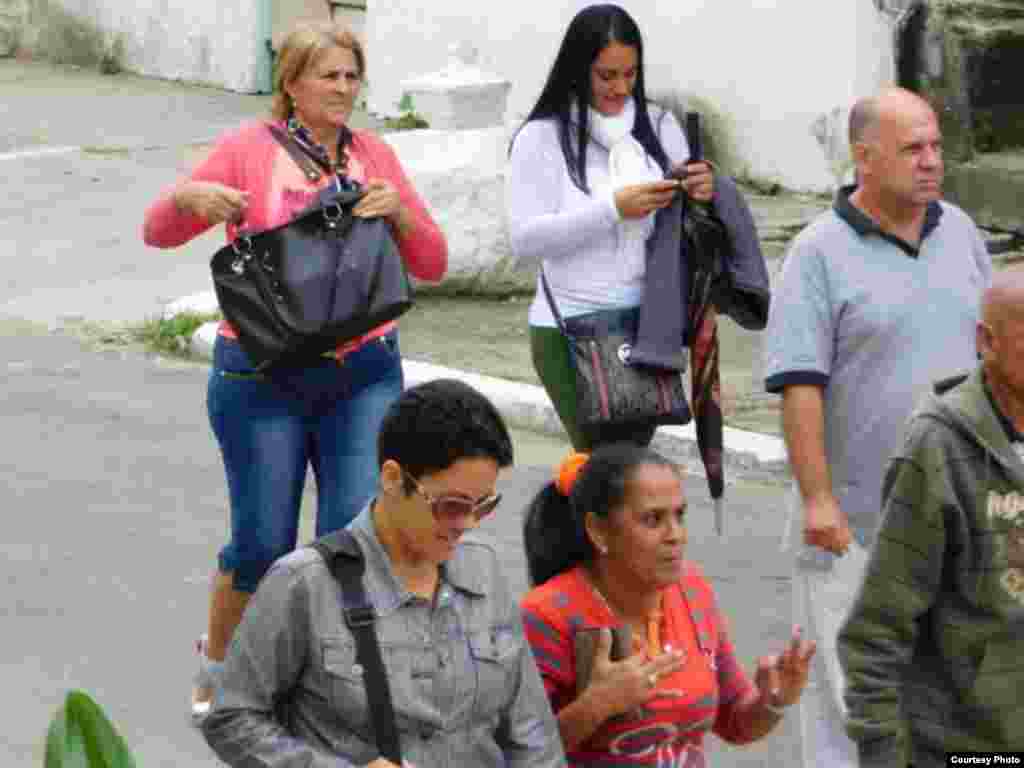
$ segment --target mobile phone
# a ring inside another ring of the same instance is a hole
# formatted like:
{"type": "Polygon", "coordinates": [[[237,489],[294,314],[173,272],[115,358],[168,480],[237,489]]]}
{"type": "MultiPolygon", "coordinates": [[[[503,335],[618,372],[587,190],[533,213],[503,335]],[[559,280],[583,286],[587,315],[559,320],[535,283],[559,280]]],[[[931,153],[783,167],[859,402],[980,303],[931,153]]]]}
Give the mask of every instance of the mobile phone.
{"type": "MultiPolygon", "coordinates": [[[[588,627],[577,630],[574,636],[574,646],[576,677],[576,687],[577,695],[583,691],[589,684],[591,678],[594,661],[596,657],[599,633],[603,628],[595,627],[588,627]]],[[[612,639],[612,644],[610,657],[612,661],[619,661],[628,657],[631,651],[631,634],[630,627],[626,625],[611,627],[612,639]]]]}

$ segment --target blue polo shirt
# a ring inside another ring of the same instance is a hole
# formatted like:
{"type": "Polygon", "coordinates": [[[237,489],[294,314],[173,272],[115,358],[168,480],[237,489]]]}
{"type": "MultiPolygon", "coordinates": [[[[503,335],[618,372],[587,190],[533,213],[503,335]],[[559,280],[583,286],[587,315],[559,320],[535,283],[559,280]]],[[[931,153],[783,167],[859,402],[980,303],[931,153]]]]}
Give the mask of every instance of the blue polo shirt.
{"type": "Polygon", "coordinates": [[[765,382],[767,391],[779,393],[792,384],[816,384],[824,388],[826,454],[832,476],[833,490],[860,543],[870,543],[879,522],[882,480],[886,463],[901,445],[904,425],[919,397],[929,391],[934,380],[975,367],[976,361],[975,334],[982,293],[991,281],[991,260],[979,231],[963,210],[942,201],[929,205],[918,248],[883,231],[849,201],[853,186],[840,190],[834,208],[822,214],[795,238],[787,254],[771,304],[765,342],[765,382]]]}

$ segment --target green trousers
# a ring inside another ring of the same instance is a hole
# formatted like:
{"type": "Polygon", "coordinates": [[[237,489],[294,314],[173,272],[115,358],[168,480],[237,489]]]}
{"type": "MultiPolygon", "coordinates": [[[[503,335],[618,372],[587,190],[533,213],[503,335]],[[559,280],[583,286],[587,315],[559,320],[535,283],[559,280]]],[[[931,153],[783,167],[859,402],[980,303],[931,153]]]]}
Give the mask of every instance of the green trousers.
{"type": "Polygon", "coordinates": [[[556,412],[569,437],[574,449],[578,451],[589,452],[601,444],[616,442],[632,442],[645,446],[651,442],[655,431],[655,427],[636,428],[606,427],[584,430],[579,427],[577,421],[577,408],[578,396],[575,384],[575,374],[567,340],[558,328],[530,326],[529,338],[533,365],[542,384],[553,404],[556,412]]]}

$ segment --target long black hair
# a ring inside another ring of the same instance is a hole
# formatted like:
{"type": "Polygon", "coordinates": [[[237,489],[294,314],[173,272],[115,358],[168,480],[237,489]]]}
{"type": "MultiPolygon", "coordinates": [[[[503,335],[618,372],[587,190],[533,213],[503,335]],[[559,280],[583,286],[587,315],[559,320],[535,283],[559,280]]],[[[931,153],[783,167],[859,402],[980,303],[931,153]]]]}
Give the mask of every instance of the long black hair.
{"type": "Polygon", "coordinates": [[[537,102],[523,123],[539,119],[553,118],[558,122],[559,139],[571,180],[583,192],[590,194],[586,176],[586,152],[589,118],[588,108],[592,101],[591,70],[594,61],[609,44],[618,43],[635,48],[638,60],[637,75],[632,95],[635,105],[636,115],[632,134],[664,171],[669,169],[669,160],[654,130],[647,107],[644,82],[643,43],[639,28],[633,18],[621,7],[611,4],[588,6],[578,13],[569,24],[548,78],[537,102]],[[578,121],[573,137],[569,109],[574,101],[577,107],[578,121]]]}
{"type": "Polygon", "coordinates": [[[635,469],[645,465],[667,466],[678,472],[676,465],[649,448],[626,442],[606,444],[596,449],[580,472],[568,497],[564,496],[553,482],[546,485],[531,502],[527,509],[524,522],[524,544],[531,583],[536,587],[558,574],[594,557],[593,545],[585,529],[586,513],[592,513],[603,519],[624,502],[628,483],[635,469]]]}

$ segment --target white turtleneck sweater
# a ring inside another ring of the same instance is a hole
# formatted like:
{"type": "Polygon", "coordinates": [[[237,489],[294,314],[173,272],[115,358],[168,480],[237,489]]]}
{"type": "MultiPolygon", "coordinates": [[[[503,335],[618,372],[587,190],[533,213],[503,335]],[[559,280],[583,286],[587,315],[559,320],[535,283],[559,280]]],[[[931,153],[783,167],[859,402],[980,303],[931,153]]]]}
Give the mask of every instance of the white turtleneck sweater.
{"type": "MultiPolygon", "coordinates": [[[[614,189],[632,181],[626,180],[616,185],[611,176],[608,150],[591,140],[586,147],[587,181],[592,193],[588,196],[572,183],[559,141],[557,123],[552,119],[527,122],[514,141],[506,194],[511,245],[516,258],[542,262],[561,314],[567,317],[603,309],[626,308],[640,305],[644,294],[645,238],[635,238],[636,222],[623,223],[614,202],[614,189]]],[[[687,141],[676,118],[649,104],[650,117],[671,164],[683,162],[690,156],[687,141]]],[[[528,315],[530,326],[555,327],[555,322],[538,279],[536,294],[528,315]]],[[[655,160],[649,157],[652,180],[663,175],[655,160]]]]}

